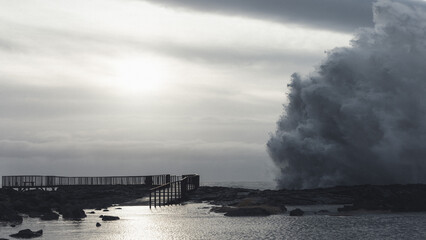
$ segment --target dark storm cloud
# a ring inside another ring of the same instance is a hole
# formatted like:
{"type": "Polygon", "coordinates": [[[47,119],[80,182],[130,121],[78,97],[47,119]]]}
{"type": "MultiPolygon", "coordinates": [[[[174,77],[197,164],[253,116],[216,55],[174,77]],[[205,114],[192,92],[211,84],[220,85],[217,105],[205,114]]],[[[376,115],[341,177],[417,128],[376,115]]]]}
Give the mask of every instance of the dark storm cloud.
{"type": "Polygon", "coordinates": [[[264,1],[260,0],[182,0],[178,1],[172,0],[146,0],[148,2],[185,9],[209,12],[229,15],[244,16],[284,23],[290,23],[304,25],[310,27],[328,29],[346,32],[352,32],[359,27],[367,27],[372,26],[372,0],[268,0],[264,1]]]}
{"type": "Polygon", "coordinates": [[[279,181],[280,187],[295,188],[307,188],[340,185],[371,184],[389,184],[426,183],[426,151],[425,147],[426,135],[426,104],[424,100],[426,91],[426,75],[424,69],[426,58],[426,3],[418,1],[390,1],[380,0],[374,5],[375,21],[375,29],[365,29],[352,42],[353,47],[339,48],[332,50],[317,71],[304,78],[294,73],[290,86],[289,103],[285,108],[285,113],[278,122],[277,130],[268,143],[268,149],[272,158],[281,171],[279,181]]]}

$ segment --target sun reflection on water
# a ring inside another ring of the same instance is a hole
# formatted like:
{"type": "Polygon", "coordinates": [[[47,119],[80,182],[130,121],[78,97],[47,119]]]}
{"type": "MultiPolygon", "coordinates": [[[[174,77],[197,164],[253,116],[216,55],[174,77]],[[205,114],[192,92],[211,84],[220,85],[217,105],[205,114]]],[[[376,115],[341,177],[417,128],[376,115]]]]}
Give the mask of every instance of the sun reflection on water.
{"type": "Polygon", "coordinates": [[[426,239],[426,230],[423,225],[426,220],[426,213],[374,214],[346,217],[340,217],[310,214],[302,217],[291,217],[287,215],[276,215],[265,217],[225,217],[221,214],[210,213],[208,204],[186,204],[150,209],[146,206],[124,206],[119,209],[111,207],[109,212],[98,211],[94,214],[88,214],[87,218],[81,221],[65,221],[61,219],[57,221],[43,221],[32,218],[25,218],[24,223],[13,228],[9,226],[0,226],[0,238],[9,238],[9,234],[15,233],[23,229],[29,228],[33,230],[43,229],[45,235],[36,239],[45,240],[70,239],[111,240],[156,239],[164,240],[183,239],[329,239],[426,239]],[[100,214],[119,216],[121,220],[108,222],[102,222],[99,216],[100,214]],[[102,226],[96,228],[96,222],[100,222],[102,226]]]}

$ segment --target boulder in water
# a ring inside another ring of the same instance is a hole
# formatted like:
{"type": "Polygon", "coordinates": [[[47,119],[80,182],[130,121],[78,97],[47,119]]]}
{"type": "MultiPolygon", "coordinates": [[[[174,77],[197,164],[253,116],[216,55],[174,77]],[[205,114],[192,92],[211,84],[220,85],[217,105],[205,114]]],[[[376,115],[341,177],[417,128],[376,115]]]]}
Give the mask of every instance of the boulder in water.
{"type": "Polygon", "coordinates": [[[300,210],[302,209],[297,208],[291,211],[290,212],[290,216],[302,216],[304,215],[304,211],[300,210]]]}
{"type": "Polygon", "coordinates": [[[238,208],[228,208],[228,210],[225,214],[225,216],[235,217],[242,216],[269,216],[270,214],[268,211],[262,208],[258,207],[242,207],[238,208]]]}
{"type": "Polygon", "coordinates": [[[78,220],[87,217],[87,216],[84,211],[80,208],[76,207],[71,207],[62,210],[62,215],[64,219],[69,219],[78,220]]]}
{"type": "Polygon", "coordinates": [[[43,230],[35,231],[34,232],[29,229],[24,229],[26,230],[22,230],[15,234],[11,234],[10,236],[14,238],[33,238],[42,236],[43,232],[43,230]]]}
{"type": "Polygon", "coordinates": [[[104,215],[103,217],[102,215],[102,220],[105,221],[110,221],[119,220],[120,218],[116,216],[112,216],[104,215]]]}

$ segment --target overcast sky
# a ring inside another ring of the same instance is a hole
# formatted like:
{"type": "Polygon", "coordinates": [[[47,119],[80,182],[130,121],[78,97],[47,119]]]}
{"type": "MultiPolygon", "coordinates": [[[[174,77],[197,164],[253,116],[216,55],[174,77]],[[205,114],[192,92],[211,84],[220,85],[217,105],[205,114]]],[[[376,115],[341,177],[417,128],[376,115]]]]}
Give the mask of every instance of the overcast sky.
{"type": "Polygon", "coordinates": [[[347,45],[357,28],[372,26],[371,1],[345,0],[280,0],[261,1],[257,0],[186,0],[178,1],[92,0],[16,1],[0,0],[0,175],[29,174],[74,175],[130,175],[199,173],[204,181],[267,181],[273,179],[274,167],[266,151],[266,144],[286,101],[286,86],[293,72],[307,74],[320,64],[326,50],[347,45]]]}

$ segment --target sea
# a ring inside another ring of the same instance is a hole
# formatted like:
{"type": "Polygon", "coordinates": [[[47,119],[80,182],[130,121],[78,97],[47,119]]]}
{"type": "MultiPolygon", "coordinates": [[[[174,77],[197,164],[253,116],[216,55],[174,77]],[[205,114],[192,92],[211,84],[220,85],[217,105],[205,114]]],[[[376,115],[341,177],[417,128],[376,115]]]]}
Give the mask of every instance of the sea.
{"type": "MultiPolygon", "coordinates": [[[[13,227],[6,225],[0,225],[0,238],[11,239],[9,235],[28,228],[34,231],[43,229],[43,236],[35,239],[57,240],[76,239],[95,240],[162,239],[166,240],[177,239],[302,239],[413,239],[426,239],[426,213],[390,213],[368,212],[347,216],[338,215],[336,209],[341,206],[333,205],[295,206],[287,206],[289,210],[300,208],[307,213],[301,217],[292,217],[287,214],[275,215],[264,217],[226,217],[222,214],[210,212],[211,205],[207,203],[187,203],[187,204],[159,207],[151,209],[147,206],[114,206],[109,208],[109,212],[97,211],[88,208],[86,212],[95,211],[95,214],[87,214],[88,217],[80,221],[65,220],[61,219],[53,221],[42,221],[36,218],[24,217],[23,224],[13,227]],[[119,216],[121,220],[104,222],[98,217],[103,214],[108,215],[119,216]],[[319,210],[327,210],[330,214],[323,215],[315,214],[319,210]],[[99,227],[95,226],[98,221],[102,225],[99,227]]],[[[216,184],[218,186],[250,187],[248,183],[216,184]]],[[[250,186],[254,188],[266,185],[258,183],[250,186]]]]}

